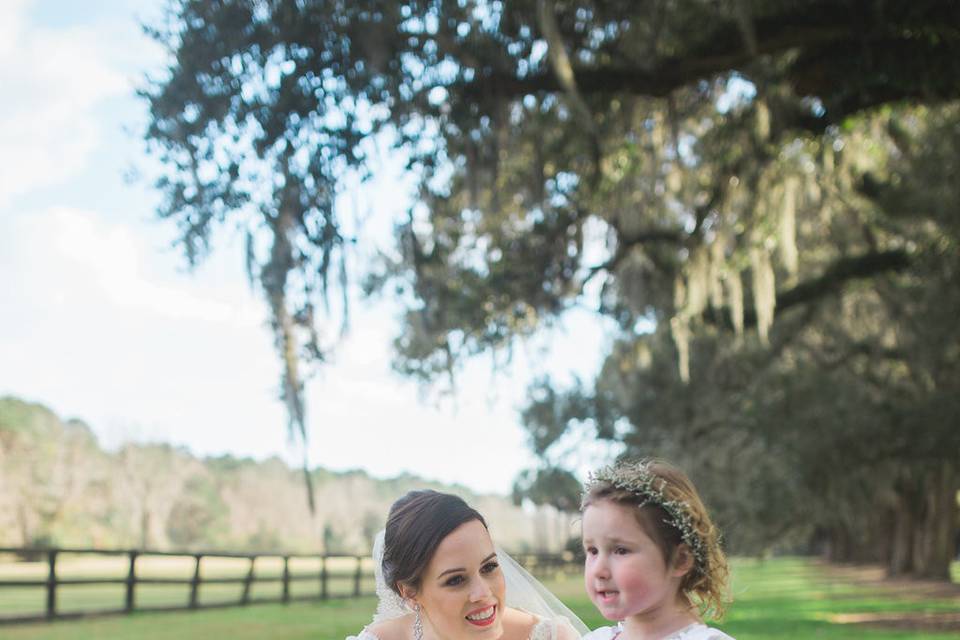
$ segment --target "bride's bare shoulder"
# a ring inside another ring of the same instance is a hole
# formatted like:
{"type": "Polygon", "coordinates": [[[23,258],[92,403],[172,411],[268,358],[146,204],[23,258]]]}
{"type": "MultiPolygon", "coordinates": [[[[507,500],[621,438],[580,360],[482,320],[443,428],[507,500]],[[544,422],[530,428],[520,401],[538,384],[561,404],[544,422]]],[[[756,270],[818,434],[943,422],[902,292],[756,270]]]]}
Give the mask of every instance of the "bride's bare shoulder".
{"type": "Polygon", "coordinates": [[[509,607],[505,607],[503,615],[503,626],[504,632],[502,638],[504,640],[527,640],[532,630],[540,620],[537,616],[522,610],[509,607]]]}
{"type": "Polygon", "coordinates": [[[370,625],[365,631],[374,636],[378,640],[411,640],[412,636],[413,620],[413,614],[409,614],[398,618],[394,618],[370,625]]]}

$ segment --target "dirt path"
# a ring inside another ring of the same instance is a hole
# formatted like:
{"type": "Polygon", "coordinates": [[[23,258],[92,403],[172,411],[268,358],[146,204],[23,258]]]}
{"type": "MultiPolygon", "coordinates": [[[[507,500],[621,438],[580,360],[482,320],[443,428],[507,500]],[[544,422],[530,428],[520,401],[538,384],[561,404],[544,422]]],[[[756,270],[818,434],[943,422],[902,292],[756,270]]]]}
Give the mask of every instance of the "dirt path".
{"type": "Polygon", "coordinates": [[[937,581],[887,577],[884,568],[877,566],[865,566],[839,565],[823,563],[819,565],[828,580],[852,584],[895,596],[900,599],[951,601],[956,604],[956,611],[875,613],[838,614],[831,617],[831,621],[843,624],[857,624],[886,629],[906,629],[937,632],[960,631],[960,584],[937,581]]]}

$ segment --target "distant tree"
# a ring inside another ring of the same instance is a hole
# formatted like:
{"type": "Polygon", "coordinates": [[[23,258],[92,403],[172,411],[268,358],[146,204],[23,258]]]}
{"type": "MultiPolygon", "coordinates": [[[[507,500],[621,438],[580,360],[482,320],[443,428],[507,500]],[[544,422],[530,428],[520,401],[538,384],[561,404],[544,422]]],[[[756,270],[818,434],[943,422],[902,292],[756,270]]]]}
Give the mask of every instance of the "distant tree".
{"type": "Polygon", "coordinates": [[[366,549],[372,549],[377,535],[385,527],[385,514],[368,511],[363,515],[363,536],[366,549]]]}
{"type": "Polygon", "coordinates": [[[582,489],[580,481],[568,471],[554,467],[548,467],[538,472],[531,470],[523,472],[514,483],[512,494],[513,503],[519,506],[526,498],[539,505],[550,505],[561,511],[569,513],[579,511],[582,489]]]}
{"type": "Polygon", "coordinates": [[[166,529],[171,544],[178,548],[206,547],[221,548],[229,533],[229,507],[224,501],[213,478],[202,472],[189,478],[184,485],[182,492],[172,507],[167,520],[166,529]]]}
{"type": "Polygon", "coordinates": [[[340,536],[338,536],[333,525],[328,523],[324,527],[322,536],[324,553],[333,554],[342,553],[343,548],[340,542],[340,536]]]}
{"type": "Polygon", "coordinates": [[[198,472],[197,462],[185,452],[167,444],[144,444],[126,443],[118,452],[118,478],[117,497],[128,517],[126,524],[132,538],[131,542],[143,549],[162,549],[168,546],[168,522],[179,497],[191,477],[198,472]]]}
{"type": "Polygon", "coordinates": [[[80,530],[93,528],[90,522],[103,516],[96,497],[98,483],[105,475],[101,454],[96,439],[88,426],[77,420],[62,422],[54,413],[44,406],[10,397],[0,398],[0,504],[6,504],[4,511],[13,521],[8,523],[19,536],[9,543],[41,546],[56,544],[65,539],[75,539],[80,530]]]}

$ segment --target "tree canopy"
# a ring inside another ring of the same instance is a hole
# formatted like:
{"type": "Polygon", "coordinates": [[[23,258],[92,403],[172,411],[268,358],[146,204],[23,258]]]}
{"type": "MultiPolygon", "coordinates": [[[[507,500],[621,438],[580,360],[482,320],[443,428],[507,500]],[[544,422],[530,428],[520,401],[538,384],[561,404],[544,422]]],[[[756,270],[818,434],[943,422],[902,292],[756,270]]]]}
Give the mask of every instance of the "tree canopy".
{"type": "MultiPolygon", "coordinates": [[[[745,546],[787,539],[822,539],[835,550],[876,530],[856,518],[877,503],[904,538],[878,540],[869,553],[889,560],[932,535],[938,557],[907,553],[900,570],[943,575],[945,539],[956,527],[957,452],[957,342],[949,333],[957,308],[956,162],[960,65],[960,6],[953,2],[674,0],[567,2],[556,0],[310,1],[178,0],[152,34],[170,50],[170,67],[143,90],[152,116],[145,138],[164,163],[162,216],[177,221],[188,260],[202,259],[216,225],[233,225],[249,237],[247,269],[270,305],[292,429],[305,438],[303,366],[321,360],[334,335],[321,301],[346,291],[345,257],[353,243],[334,205],[349,174],[369,172],[370,139],[389,137],[419,183],[419,198],[397,227],[398,252],[371,274],[370,283],[396,282],[409,306],[396,343],[398,370],[429,382],[454,372],[463,358],[509,345],[581,303],[616,321],[620,333],[593,388],[560,391],[548,382],[530,395],[531,441],[552,475],[551,445],[577,420],[595,426],[596,437],[622,442],[628,452],[670,454],[725,490],[713,498],[745,546]],[[799,518],[790,503],[801,500],[822,506],[815,518],[799,518]]],[[[539,495],[544,484],[528,473],[517,486],[539,495]]]]}

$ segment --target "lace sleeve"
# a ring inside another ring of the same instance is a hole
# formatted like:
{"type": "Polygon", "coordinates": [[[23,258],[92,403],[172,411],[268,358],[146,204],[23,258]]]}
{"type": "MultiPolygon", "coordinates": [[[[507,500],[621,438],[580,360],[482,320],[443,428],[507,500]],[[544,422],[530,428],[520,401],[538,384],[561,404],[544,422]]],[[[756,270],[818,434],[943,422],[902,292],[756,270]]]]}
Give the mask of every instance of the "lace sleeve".
{"type": "Polygon", "coordinates": [[[580,635],[567,620],[560,618],[553,618],[551,619],[541,619],[533,628],[530,633],[529,640],[580,640],[580,635]]]}
{"type": "Polygon", "coordinates": [[[529,640],[556,640],[555,636],[556,624],[554,620],[550,619],[542,619],[534,626],[530,633],[529,640]]]}
{"type": "Polygon", "coordinates": [[[380,640],[372,633],[365,628],[361,630],[357,636],[349,636],[344,640],[380,640]]]}

